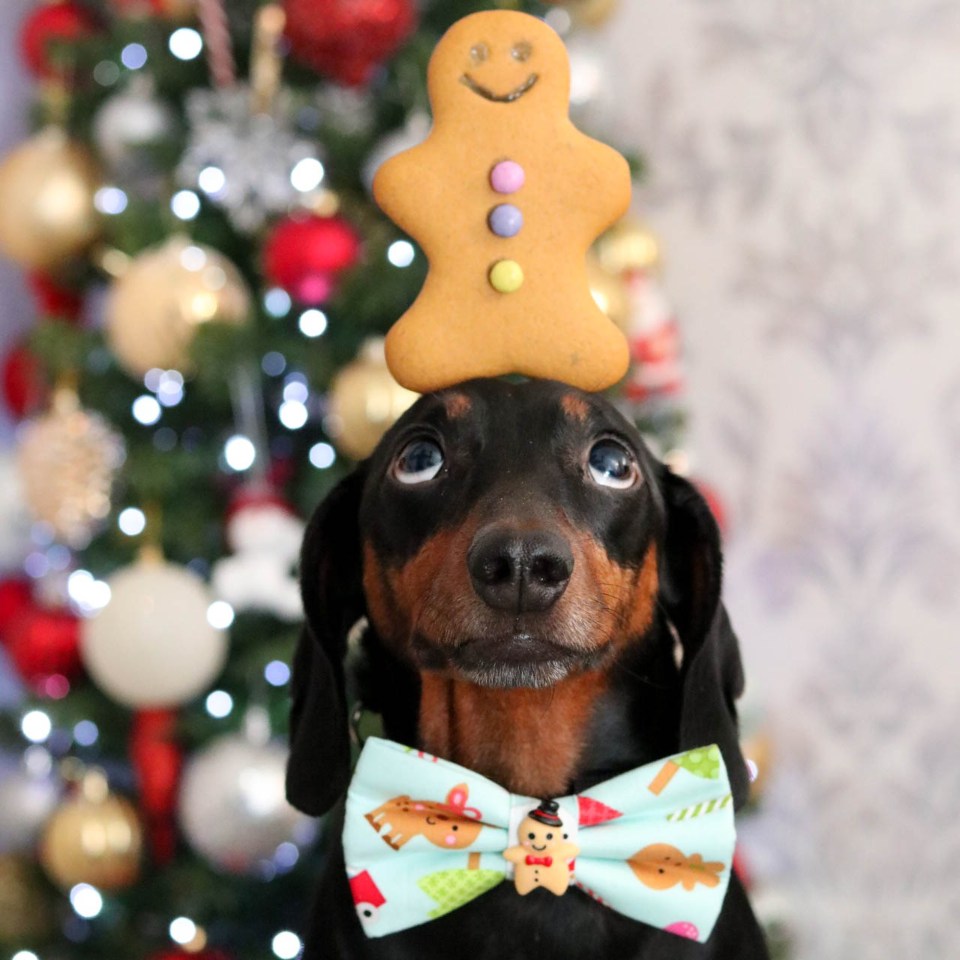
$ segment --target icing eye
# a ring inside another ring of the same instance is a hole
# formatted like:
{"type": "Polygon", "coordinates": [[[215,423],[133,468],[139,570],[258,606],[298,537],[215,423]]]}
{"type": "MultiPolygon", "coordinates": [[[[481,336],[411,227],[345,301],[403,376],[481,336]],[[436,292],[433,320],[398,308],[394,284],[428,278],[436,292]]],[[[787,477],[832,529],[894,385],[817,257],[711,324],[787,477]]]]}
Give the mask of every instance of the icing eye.
{"type": "Polygon", "coordinates": [[[529,834],[528,832],[528,839],[532,840],[536,839],[536,835],[534,832],[530,832],[529,834]]]}
{"type": "Polygon", "coordinates": [[[552,840],[553,838],[553,834],[551,833],[547,833],[546,835],[546,839],[548,840],[552,840]]]}
{"type": "Polygon", "coordinates": [[[403,484],[413,485],[430,481],[438,475],[445,461],[441,449],[434,441],[422,439],[409,443],[400,454],[394,464],[393,473],[396,479],[403,484]]]}
{"type": "Polygon", "coordinates": [[[489,46],[485,43],[481,42],[476,44],[471,48],[470,55],[474,63],[479,64],[485,62],[489,56],[489,46]]]}
{"type": "Polygon", "coordinates": [[[532,53],[532,47],[530,43],[525,41],[521,41],[514,45],[511,51],[511,55],[513,59],[519,62],[524,62],[528,60],[532,53]]]}
{"type": "Polygon", "coordinates": [[[588,466],[591,477],[598,485],[619,490],[625,490],[635,485],[640,475],[635,459],[628,449],[620,442],[607,438],[599,441],[591,448],[588,458],[588,466]]]}

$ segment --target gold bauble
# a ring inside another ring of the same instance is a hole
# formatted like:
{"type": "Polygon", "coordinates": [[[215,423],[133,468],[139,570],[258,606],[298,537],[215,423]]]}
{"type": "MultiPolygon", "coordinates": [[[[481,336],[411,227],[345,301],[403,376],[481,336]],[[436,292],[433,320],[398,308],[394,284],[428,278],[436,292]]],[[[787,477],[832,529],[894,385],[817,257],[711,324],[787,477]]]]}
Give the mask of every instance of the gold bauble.
{"type": "Polygon", "coordinates": [[[53,924],[51,905],[44,891],[39,873],[35,865],[15,856],[3,855],[0,859],[0,943],[21,946],[33,940],[48,936],[53,924]]]}
{"type": "Polygon", "coordinates": [[[633,271],[649,270],[658,267],[660,262],[660,247],[656,238],[640,221],[627,217],[618,222],[599,238],[593,249],[602,268],[609,273],[618,274],[633,271]]]}
{"type": "Polygon", "coordinates": [[[25,503],[36,519],[49,523],[58,539],[73,547],[83,547],[97,526],[107,518],[111,509],[111,492],[115,475],[124,458],[123,441],[99,415],[83,409],[75,391],[67,386],[55,390],[50,410],[25,426],[17,452],[17,463],[25,503]]]}
{"type": "Polygon", "coordinates": [[[60,806],[47,824],[40,844],[40,861],[50,878],[61,888],[68,889],[78,883],[88,883],[102,890],[122,889],[135,882],[139,874],[144,832],[132,803],[110,793],[105,776],[98,770],[90,770],[85,775],[79,791],[60,806]]]}
{"type": "Polygon", "coordinates": [[[243,324],[248,320],[251,307],[250,293],[238,269],[224,256],[212,248],[193,243],[185,237],[175,237],[162,244],[148,249],[132,259],[123,273],[113,282],[106,310],[106,333],[109,344],[121,365],[133,376],[140,378],[152,368],[187,370],[189,366],[189,349],[198,327],[207,323],[243,324]]]}
{"type": "Polygon", "coordinates": [[[362,459],[370,455],[383,435],[416,400],[419,395],[400,386],[389,371],[385,360],[383,339],[371,338],[364,343],[357,359],[346,366],[335,376],[331,388],[331,407],[328,428],[341,452],[354,459],[362,459]]]}
{"type": "Polygon", "coordinates": [[[619,0],[545,0],[553,5],[561,6],[568,11],[578,24],[594,27],[599,26],[607,21],[619,6],[619,0]]]}
{"type": "Polygon", "coordinates": [[[630,303],[628,290],[621,274],[609,273],[601,267],[596,257],[592,253],[587,256],[587,276],[592,297],[599,307],[622,331],[626,332],[630,315],[630,303]]]}
{"type": "Polygon", "coordinates": [[[81,146],[70,141],[60,128],[48,127],[13,150],[0,164],[0,253],[29,269],[48,269],[83,251],[96,237],[99,231],[99,220],[93,203],[100,176],[91,155],[81,146]]]}

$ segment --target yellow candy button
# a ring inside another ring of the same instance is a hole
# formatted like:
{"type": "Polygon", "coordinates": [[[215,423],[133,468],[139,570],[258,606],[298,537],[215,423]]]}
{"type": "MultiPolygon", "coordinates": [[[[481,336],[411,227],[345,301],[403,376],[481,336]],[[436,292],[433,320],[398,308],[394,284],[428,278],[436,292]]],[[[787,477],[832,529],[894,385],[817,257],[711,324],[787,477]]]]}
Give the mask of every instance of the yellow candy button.
{"type": "Polygon", "coordinates": [[[500,260],[494,264],[489,273],[489,282],[494,289],[501,293],[511,293],[516,291],[523,285],[524,275],[522,267],[515,260],[500,260]]]}

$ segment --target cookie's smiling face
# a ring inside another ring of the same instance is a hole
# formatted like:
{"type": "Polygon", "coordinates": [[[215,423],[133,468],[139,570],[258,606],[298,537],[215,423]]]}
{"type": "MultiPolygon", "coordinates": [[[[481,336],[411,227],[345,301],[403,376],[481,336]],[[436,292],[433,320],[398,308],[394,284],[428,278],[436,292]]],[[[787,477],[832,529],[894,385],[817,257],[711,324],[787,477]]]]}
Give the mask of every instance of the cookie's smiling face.
{"type": "Polygon", "coordinates": [[[517,65],[525,66],[534,59],[535,48],[531,42],[521,39],[512,44],[508,51],[496,48],[486,41],[480,41],[472,46],[470,53],[470,64],[461,76],[460,81],[477,95],[494,102],[513,103],[533,88],[539,78],[533,63],[529,64],[530,70],[520,81],[507,89],[499,87],[505,81],[509,83],[516,79],[517,65]],[[509,59],[510,63],[506,65],[493,62],[495,57],[499,59],[509,59]],[[477,78],[482,76],[491,86],[477,78]]]}
{"type": "Polygon", "coordinates": [[[544,99],[550,99],[565,110],[569,87],[569,67],[563,43],[553,29],[537,18],[513,11],[486,11],[467,17],[453,25],[438,45],[430,64],[429,85],[435,112],[442,111],[448,102],[453,106],[456,100],[461,110],[466,108],[465,97],[474,104],[516,105],[536,101],[542,108],[544,99]]]}

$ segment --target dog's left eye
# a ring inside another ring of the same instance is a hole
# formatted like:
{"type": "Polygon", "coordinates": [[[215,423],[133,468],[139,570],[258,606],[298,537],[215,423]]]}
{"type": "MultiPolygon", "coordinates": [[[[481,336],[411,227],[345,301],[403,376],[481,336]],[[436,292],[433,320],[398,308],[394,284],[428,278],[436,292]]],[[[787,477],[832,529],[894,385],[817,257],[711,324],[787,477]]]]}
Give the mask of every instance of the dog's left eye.
{"type": "Polygon", "coordinates": [[[611,439],[603,439],[594,444],[588,456],[588,466],[591,477],[599,485],[616,489],[627,489],[635,484],[639,476],[639,470],[632,454],[620,443],[611,439]]]}
{"type": "Polygon", "coordinates": [[[428,440],[417,440],[408,444],[403,450],[395,462],[393,471],[396,479],[402,483],[411,485],[426,482],[435,478],[442,468],[444,461],[443,454],[439,446],[435,442],[428,440]]]}

